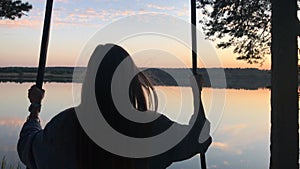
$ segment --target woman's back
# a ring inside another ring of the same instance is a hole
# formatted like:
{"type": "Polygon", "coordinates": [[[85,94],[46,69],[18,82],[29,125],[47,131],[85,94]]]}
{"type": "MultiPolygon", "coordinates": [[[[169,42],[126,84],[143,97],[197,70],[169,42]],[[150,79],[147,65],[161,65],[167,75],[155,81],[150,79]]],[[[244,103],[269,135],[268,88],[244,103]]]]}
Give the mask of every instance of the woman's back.
{"type": "MultiPolygon", "coordinates": [[[[26,133],[30,133],[31,127],[40,125],[37,121],[29,121],[24,126],[21,132],[21,136],[18,144],[18,148],[21,160],[32,169],[36,168],[41,169],[53,169],[57,168],[66,169],[72,169],[76,168],[81,169],[92,169],[96,168],[117,169],[132,169],[141,168],[148,169],[155,167],[155,169],[164,168],[171,164],[171,159],[163,159],[161,156],[158,162],[156,158],[128,158],[119,156],[111,153],[103,149],[93,142],[86,134],[79,123],[74,108],[70,108],[60,113],[56,116],[46,125],[44,130],[39,129],[33,138],[26,136],[26,133]],[[31,157],[27,153],[31,151],[31,157]]],[[[163,123],[158,126],[165,126],[170,125],[171,121],[162,116],[158,123],[163,123]]],[[[133,135],[134,130],[131,131],[133,135]]]]}

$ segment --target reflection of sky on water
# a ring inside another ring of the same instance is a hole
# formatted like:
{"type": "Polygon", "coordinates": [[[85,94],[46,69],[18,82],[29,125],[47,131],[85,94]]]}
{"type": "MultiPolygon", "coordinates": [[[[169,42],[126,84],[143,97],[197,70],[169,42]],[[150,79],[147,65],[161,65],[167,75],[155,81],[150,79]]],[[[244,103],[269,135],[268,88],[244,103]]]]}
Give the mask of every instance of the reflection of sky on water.
{"type": "MultiPolygon", "coordinates": [[[[268,168],[269,160],[269,130],[270,126],[269,124],[270,120],[269,116],[270,108],[269,104],[270,96],[269,97],[270,92],[266,89],[254,90],[242,90],[226,89],[226,97],[223,117],[217,129],[213,134],[214,143],[213,144],[207,153],[207,162],[208,168],[229,169],[237,169],[241,168],[245,169],[262,168],[268,168]]],[[[170,167],[171,169],[192,168],[200,168],[199,156],[195,156],[194,158],[180,163],[175,163],[170,167]]],[[[202,97],[206,111],[208,111],[211,102],[213,107],[212,89],[215,92],[221,92],[221,89],[216,89],[204,88],[202,97]]],[[[184,107],[184,112],[191,112],[192,104],[185,108],[184,107]]],[[[191,89],[184,89],[185,95],[191,95],[191,89]]],[[[173,97],[176,101],[176,96],[173,92],[173,97]]],[[[171,118],[172,115],[166,114],[171,118]]],[[[175,89],[168,89],[174,91],[175,93],[175,89]]]]}
{"type": "MultiPolygon", "coordinates": [[[[27,89],[33,84],[27,83],[20,84],[14,83],[0,83],[0,90],[1,92],[0,99],[0,159],[5,156],[8,162],[16,166],[19,161],[16,150],[16,146],[18,137],[21,127],[25,121],[28,114],[27,109],[29,105],[29,101],[27,99],[27,89]]],[[[66,108],[71,106],[73,102],[72,99],[71,84],[66,84],[48,83],[43,86],[46,89],[46,93],[43,105],[41,116],[43,126],[55,115],[66,108]]]]}
{"type": "MultiPolygon", "coordinates": [[[[236,90],[230,89],[226,91],[226,98],[224,112],[222,119],[217,129],[213,134],[213,138],[214,142],[207,154],[207,162],[208,168],[233,169],[239,169],[268,168],[269,158],[269,114],[270,110],[269,103],[269,90],[236,90]]],[[[10,163],[16,165],[18,161],[16,150],[16,144],[20,128],[27,116],[27,107],[29,103],[27,100],[27,90],[31,84],[0,83],[1,88],[0,103],[0,159],[4,154],[10,163]]],[[[192,112],[191,90],[188,88],[182,88],[183,95],[180,100],[179,88],[172,88],[160,87],[157,89],[162,103],[159,109],[167,115],[168,117],[181,123],[187,123],[192,112]],[[185,100],[185,106],[182,107],[183,115],[179,115],[178,109],[181,107],[178,103],[181,99],[185,100]]],[[[62,110],[73,105],[71,84],[67,84],[47,83],[45,86],[46,94],[41,115],[43,125],[51,119],[56,114],[62,110]]],[[[183,162],[175,163],[169,168],[171,169],[200,168],[199,156],[183,162]]],[[[202,96],[205,108],[208,109],[211,103],[211,93],[213,89],[205,88],[202,96]]]]}
{"type": "Polygon", "coordinates": [[[5,155],[8,160],[13,164],[17,164],[19,160],[16,158],[17,154],[16,150],[17,138],[20,128],[20,127],[23,122],[21,122],[17,119],[2,119],[1,117],[0,124],[0,158],[3,159],[1,158],[5,155]]]}

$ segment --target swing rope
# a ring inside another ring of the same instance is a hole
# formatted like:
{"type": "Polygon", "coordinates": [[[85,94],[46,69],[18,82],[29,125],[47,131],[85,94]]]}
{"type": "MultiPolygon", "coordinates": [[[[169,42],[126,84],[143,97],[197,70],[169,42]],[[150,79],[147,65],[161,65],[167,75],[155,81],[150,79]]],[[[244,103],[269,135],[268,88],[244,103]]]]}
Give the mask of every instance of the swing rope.
{"type": "MultiPolygon", "coordinates": [[[[46,4],[46,8],[44,21],[42,38],[40,50],[40,54],[38,70],[37,74],[36,85],[39,89],[42,89],[44,77],[45,68],[47,55],[48,45],[49,40],[49,36],[51,21],[52,10],[53,4],[53,0],[47,0],[46,4]]],[[[27,166],[26,169],[29,169],[27,166]]]]}
{"type": "MultiPolygon", "coordinates": [[[[192,48],[192,66],[193,74],[196,75],[197,75],[197,40],[196,23],[196,0],[191,0],[191,30],[192,48]]],[[[206,169],[206,160],[205,153],[201,153],[200,155],[201,169],[206,169]]],[[[202,112],[203,113],[198,115],[205,117],[205,115],[201,98],[200,99],[200,112],[202,112]]]]}
{"type": "Polygon", "coordinates": [[[43,82],[45,69],[47,54],[49,38],[50,27],[51,23],[51,17],[53,4],[53,0],[47,0],[46,6],[46,10],[45,14],[43,30],[42,38],[40,52],[39,64],[38,68],[38,72],[36,82],[36,86],[41,89],[42,89],[43,82]]]}

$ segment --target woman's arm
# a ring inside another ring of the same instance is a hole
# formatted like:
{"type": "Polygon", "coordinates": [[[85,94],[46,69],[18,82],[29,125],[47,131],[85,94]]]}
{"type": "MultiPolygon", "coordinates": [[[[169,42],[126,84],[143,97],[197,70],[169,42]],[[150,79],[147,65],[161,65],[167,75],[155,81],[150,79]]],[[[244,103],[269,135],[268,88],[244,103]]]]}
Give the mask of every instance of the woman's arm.
{"type": "MultiPolygon", "coordinates": [[[[31,104],[29,109],[30,113],[27,120],[24,124],[22,128],[18,142],[17,149],[19,156],[21,160],[28,168],[33,169],[42,169],[65,168],[76,168],[75,165],[76,165],[75,148],[76,130],[74,129],[77,124],[77,120],[76,115],[73,108],[68,109],[60,113],[51,119],[47,124],[43,130],[41,126],[39,118],[40,106],[31,104]]],[[[33,86],[29,91],[28,96],[31,103],[35,103],[36,102],[40,103],[43,97],[43,91],[33,86]]]]}
{"type": "Polygon", "coordinates": [[[36,165],[33,156],[32,149],[32,145],[35,137],[42,129],[41,124],[40,126],[39,114],[41,106],[41,102],[44,96],[44,90],[39,89],[35,86],[32,86],[28,91],[28,97],[31,103],[30,107],[29,108],[30,114],[28,117],[21,130],[19,138],[17,145],[17,149],[20,159],[25,165],[31,169],[36,169],[36,165]]]}
{"type": "Polygon", "coordinates": [[[190,81],[193,93],[194,107],[194,113],[190,120],[189,125],[187,126],[181,126],[184,127],[189,127],[190,129],[189,133],[187,135],[174,149],[173,156],[173,161],[179,161],[187,159],[199,153],[205,153],[212,142],[212,139],[210,135],[210,122],[206,119],[204,110],[201,97],[203,79],[201,75],[194,75],[194,76],[190,78],[190,81]]]}
{"type": "Polygon", "coordinates": [[[42,129],[39,121],[38,121],[34,119],[28,119],[24,124],[20,133],[19,139],[17,145],[17,149],[20,159],[25,165],[31,169],[36,169],[36,165],[33,157],[32,148],[32,144],[34,140],[34,139],[38,132],[42,131],[42,129]]]}
{"type": "Polygon", "coordinates": [[[179,133],[178,134],[187,132],[189,130],[187,134],[179,143],[169,150],[157,156],[150,158],[150,168],[156,169],[160,169],[165,168],[172,164],[173,162],[182,161],[190,158],[196,155],[197,154],[206,152],[208,148],[212,142],[212,139],[209,134],[210,124],[208,120],[199,118],[197,118],[197,120],[195,115],[191,118],[190,123],[189,125],[185,125],[179,124],[170,120],[166,117],[162,115],[162,118],[165,118],[164,123],[172,123],[172,127],[176,128],[176,133],[179,133]],[[198,139],[201,138],[200,140],[198,139]]]}
{"type": "MultiPolygon", "coordinates": [[[[190,120],[189,125],[182,125],[175,122],[171,122],[177,129],[177,133],[181,133],[189,131],[185,137],[174,147],[166,152],[158,156],[153,158],[151,163],[154,167],[151,168],[158,168],[164,165],[162,168],[169,166],[173,162],[185,160],[190,158],[199,153],[205,153],[212,142],[212,139],[210,135],[210,122],[206,119],[202,105],[201,100],[202,81],[202,77],[198,75],[195,76],[196,82],[193,78],[191,81],[194,97],[194,108],[195,112],[190,120]],[[163,161],[167,163],[160,162],[163,161]]],[[[166,117],[163,123],[170,123],[170,120],[166,117]]]]}
{"type": "Polygon", "coordinates": [[[204,121],[200,120],[198,121],[196,120],[194,124],[189,124],[193,126],[181,126],[182,128],[191,127],[190,131],[189,132],[183,140],[171,150],[170,155],[172,162],[180,161],[188,159],[199,153],[205,153],[209,147],[212,142],[212,138],[209,134],[210,128],[210,123],[209,121],[205,119],[204,121]]]}

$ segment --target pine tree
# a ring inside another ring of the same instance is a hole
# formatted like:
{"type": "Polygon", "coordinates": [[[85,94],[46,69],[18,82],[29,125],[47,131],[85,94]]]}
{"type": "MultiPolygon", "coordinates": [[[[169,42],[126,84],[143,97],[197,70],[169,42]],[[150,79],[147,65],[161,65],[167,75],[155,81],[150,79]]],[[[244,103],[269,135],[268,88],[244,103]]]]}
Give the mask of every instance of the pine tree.
{"type": "Polygon", "coordinates": [[[270,1],[266,0],[198,0],[198,6],[204,15],[201,21],[203,25],[203,29],[207,38],[217,41],[217,47],[224,48],[234,47],[234,52],[239,55],[237,59],[245,60],[249,63],[259,63],[263,62],[267,54],[271,54],[272,65],[271,110],[271,149],[270,169],[299,169],[299,137],[298,128],[299,130],[298,117],[299,108],[298,101],[298,64],[297,66],[298,58],[297,38],[300,34],[300,24],[297,15],[297,0],[274,0],[270,1]]]}
{"type": "Polygon", "coordinates": [[[27,2],[23,2],[20,0],[0,0],[0,19],[6,19],[15,20],[16,18],[20,18],[24,15],[26,15],[26,11],[27,12],[32,9],[32,5],[27,2]]]}

